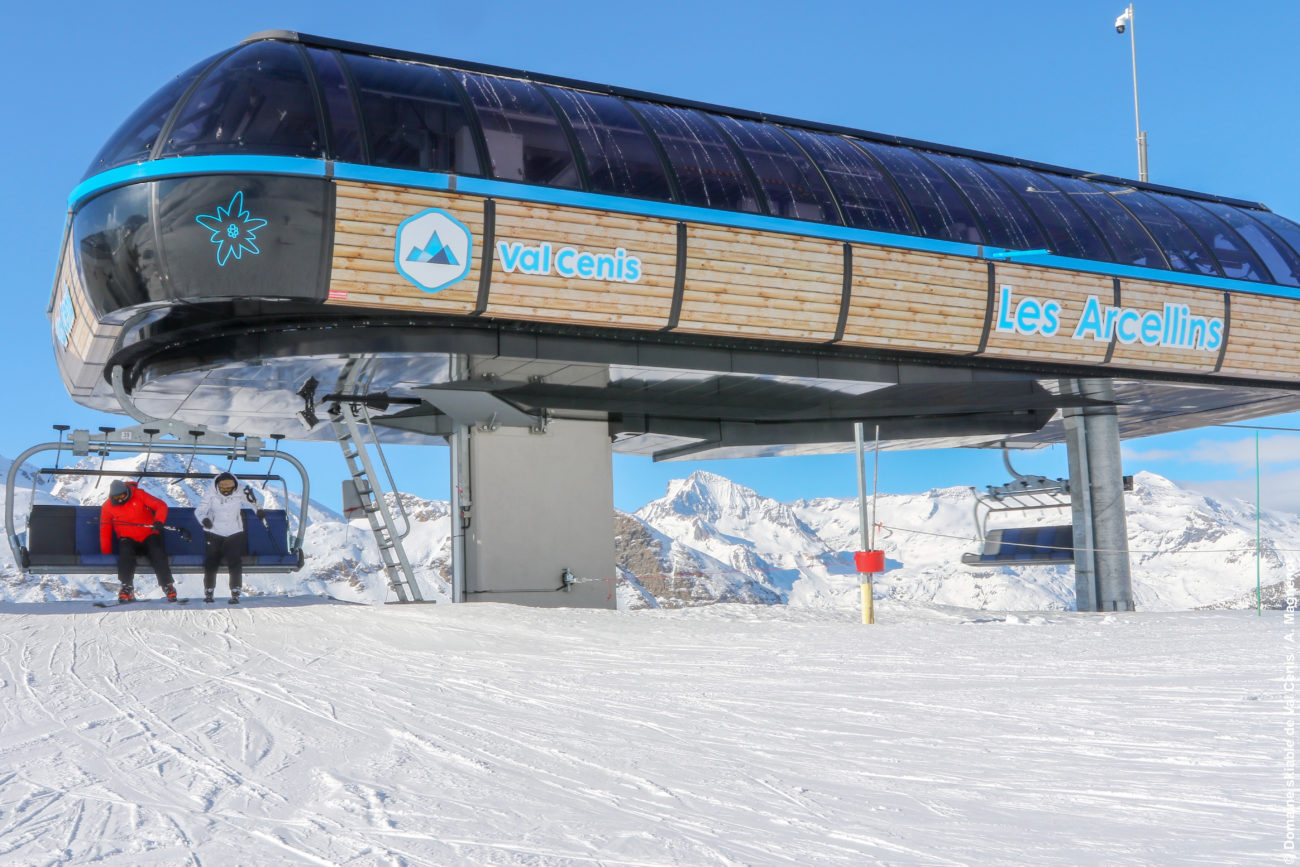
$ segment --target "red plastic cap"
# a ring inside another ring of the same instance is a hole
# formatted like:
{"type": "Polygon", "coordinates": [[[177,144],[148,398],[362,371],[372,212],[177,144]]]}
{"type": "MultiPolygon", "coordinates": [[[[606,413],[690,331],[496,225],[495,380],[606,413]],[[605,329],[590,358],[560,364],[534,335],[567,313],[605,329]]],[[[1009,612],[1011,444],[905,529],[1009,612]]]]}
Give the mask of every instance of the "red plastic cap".
{"type": "Polygon", "coordinates": [[[855,565],[858,572],[862,574],[873,574],[885,571],[885,558],[883,550],[855,551],[855,565]]]}

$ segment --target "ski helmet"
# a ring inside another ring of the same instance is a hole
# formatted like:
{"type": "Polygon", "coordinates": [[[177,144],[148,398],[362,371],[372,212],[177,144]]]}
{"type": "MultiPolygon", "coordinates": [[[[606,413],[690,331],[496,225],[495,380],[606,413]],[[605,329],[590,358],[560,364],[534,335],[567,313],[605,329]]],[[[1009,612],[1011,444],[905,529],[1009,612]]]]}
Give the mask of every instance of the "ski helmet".
{"type": "Polygon", "coordinates": [[[229,472],[222,472],[215,477],[214,484],[218,492],[225,496],[230,496],[235,492],[238,486],[238,482],[235,476],[229,472]]]}
{"type": "Polygon", "coordinates": [[[130,498],[131,490],[129,486],[124,482],[120,480],[114,480],[110,485],[109,494],[110,500],[116,505],[122,505],[130,498]]]}

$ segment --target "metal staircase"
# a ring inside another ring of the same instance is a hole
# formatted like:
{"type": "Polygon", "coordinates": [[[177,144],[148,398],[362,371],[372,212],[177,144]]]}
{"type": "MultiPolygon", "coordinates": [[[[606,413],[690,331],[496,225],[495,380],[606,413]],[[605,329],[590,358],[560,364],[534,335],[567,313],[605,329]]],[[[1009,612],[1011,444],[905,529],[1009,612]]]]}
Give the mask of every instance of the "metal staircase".
{"type": "Polygon", "coordinates": [[[367,447],[361,436],[359,422],[370,422],[363,404],[341,401],[329,407],[328,414],[335,437],[341,448],[356,491],[377,543],[389,585],[396,593],[400,602],[425,602],[401,541],[404,534],[398,533],[390,508],[378,483],[367,447]]]}

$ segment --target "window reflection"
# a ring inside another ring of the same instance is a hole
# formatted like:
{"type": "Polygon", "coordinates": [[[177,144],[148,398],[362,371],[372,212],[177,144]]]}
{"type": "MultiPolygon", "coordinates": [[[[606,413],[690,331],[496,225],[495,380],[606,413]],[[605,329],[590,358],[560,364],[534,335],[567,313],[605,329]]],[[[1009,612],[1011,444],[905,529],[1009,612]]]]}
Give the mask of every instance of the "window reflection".
{"type": "Polygon", "coordinates": [[[616,97],[548,86],[547,90],[559,106],[573,131],[586,165],[590,190],[597,193],[669,200],[671,196],[666,170],[651,140],[627,106],[616,97]]]}
{"type": "Polygon", "coordinates": [[[1210,275],[1223,276],[1208,249],[1175,214],[1144,192],[1135,188],[1102,183],[1098,185],[1115,195],[1142,223],[1161,247],[1173,270],[1210,275]]]}
{"type": "Polygon", "coordinates": [[[160,88],[127,118],[94,158],[86,173],[85,177],[118,166],[150,159],[158,136],[177,103],[204,69],[212,64],[216,57],[210,57],[195,65],[160,88]]]}
{"type": "Polygon", "coordinates": [[[348,55],[346,61],[358,90],[370,159],[373,164],[388,167],[478,175],[480,171],[473,135],[467,113],[454,87],[442,70],[436,67],[348,55]]]}
{"type": "Polygon", "coordinates": [[[749,163],[766,197],[770,213],[775,216],[834,223],[841,222],[826,185],[805,153],[775,125],[746,121],[724,116],[713,117],[738,146],[743,156],[749,163]]]}
{"type": "Polygon", "coordinates": [[[243,152],[290,156],[322,156],[321,133],[314,95],[297,47],[270,41],[250,44],[231,55],[205,75],[176,118],[161,153],[166,156],[243,152]]]}
{"type": "Polygon", "coordinates": [[[950,179],[916,152],[902,147],[855,139],[854,143],[868,152],[877,159],[902,191],[908,202],[922,234],[930,237],[975,244],[987,243],[971,209],[950,179]]]}
{"type": "Polygon", "coordinates": [[[818,164],[832,189],[849,226],[887,232],[909,234],[916,232],[915,224],[895,188],[876,162],[851,143],[841,137],[788,127],[788,132],[818,164]]]}
{"type": "Polygon", "coordinates": [[[525,182],[557,187],[578,188],[580,184],[575,161],[565,134],[549,103],[536,86],[520,80],[460,72],[458,76],[475,108],[487,144],[493,176],[499,179],[525,182]]]}
{"type": "Polygon", "coordinates": [[[1043,231],[1023,201],[1002,180],[973,160],[945,154],[927,153],[927,158],[934,163],[959,185],[982,218],[986,229],[988,243],[1011,249],[1041,249],[1047,246],[1043,231]]]}
{"type": "Polygon", "coordinates": [[[629,103],[645,120],[657,137],[667,155],[685,204],[750,212],[760,212],[758,200],[735,155],[717,130],[697,113],[689,110],[651,103],[629,103]]]}

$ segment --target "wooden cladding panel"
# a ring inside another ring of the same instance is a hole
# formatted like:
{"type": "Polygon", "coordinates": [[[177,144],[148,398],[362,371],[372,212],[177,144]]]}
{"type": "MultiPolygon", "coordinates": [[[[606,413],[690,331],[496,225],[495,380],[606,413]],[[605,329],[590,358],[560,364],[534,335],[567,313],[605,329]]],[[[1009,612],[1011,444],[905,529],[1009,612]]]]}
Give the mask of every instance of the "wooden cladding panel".
{"type": "Polygon", "coordinates": [[[835,335],[843,283],[843,244],[827,240],[719,227],[691,225],[687,237],[687,261],[678,331],[799,341],[829,341],[835,335]]]}
{"type": "Polygon", "coordinates": [[[339,181],[336,185],[335,237],[331,270],[331,292],[347,292],[345,299],[331,299],[330,303],[377,308],[468,314],[474,309],[477,299],[479,272],[483,254],[483,199],[448,193],[339,181]],[[401,221],[428,208],[440,208],[452,214],[470,229],[476,239],[470,271],[463,280],[439,292],[428,292],[413,284],[397,271],[394,262],[394,246],[397,229],[401,221]]]}
{"type": "Polygon", "coordinates": [[[984,323],[987,294],[987,272],[984,262],[949,256],[853,244],[852,292],[843,343],[851,346],[884,347],[948,353],[972,353],[978,348],[984,323]]]}
{"type": "Polygon", "coordinates": [[[620,247],[641,262],[642,275],[636,283],[564,277],[554,273],[543,275],[506,271],[499,255],[495,259],[487,316],[613,327],[656,329],[666,326],[671,310],[676,264],[676,223],[668,221],[526,203],[497,201],[495,241],[506,244],[517,243],[529,247],[550,243],[553,255],[565,247],[611,256],[620,247]]]}
{"type": "MultiPolygon", "coordinates": [[[[338,182],[331,290],[348,294],[329,303],[467,315],[477,306],[483,249],[483,197],[352,182],[338,182]],[[399,274],[392,258],[397,225],[428,207],[451,212],[474,233],[476,249],[468,276],[441,292],[427,293],[399,274]]],[[[496,250],[486,315],[500,318],[640,329],[664,328],[670,320],[677,267],[677,225],[674,221],[498,199],[494,242],[612,254],[620,246],[641,261],[642,275],[637,284],[506,271],[496,250]]],[[[707,225],[689,224],[682,303],[677,331],[805,342],[834,339],[843,291],[843,243],[836,241],[707,225]]],[[[845,319],[844,345],[942,353],[975,353],[980,350],[989,298],[986,261],[855,243],[852,247],[851,296],[845,319]]],[[[1213,373],[1221,358],[1217,351],[1115,342],[1107,365],[1108,341],[1071,338],[1090,295],[1104,308],[1114,305],[1112,278],[1011,262],[996,262],[992,318],[983,353],[985,357],[1186,373],[1213,373]],[[1061,303],[1061,326],[1054,337],[997,331],[997,304],[1002,284],[1012,286],[1013,303],[1028,297],[1061,303]]],[[[1300,302],[1233,292],[1227,347],[1222,357],[1221,375],[1294,382],[1300,373],[1300,302]]],[[[1164,315],[1166,304],[1186,305],[1191,315],[1206,319],[1226,319],[1223,290],[1124,278],[1120,307],[1164,315]]],[[[60,280],[71,287],[78,318],[68,342],[73,356],[84,357],[98,336],[77,272],[64,261],[60,280]]]]}
{"type": "MultiPolygon", "coordinates": [[[[1222,290],[1186,286],[1175,284],[1121,279],[1121,307],[1165,315],[1165,304],[1186,305],[1189,315],[1206,320],[1226,318],[1222,290]]],[[[1139,341],[1127,344],[1116,340],[1112,364],[1133,369],[1153,369],[1205,373],[1213,372],[1219,357],[1219,351],[1166,345],[1148,346],[1139,341]]]]}
{"type": "MultiPolygon", "coordinates": [[[[58,283],[54,298],[55,306],[53,314],[56,324],[64,292],[72,300],[74,319],[62,363],[71,393],[89,395],[102,381],[103,368],[85,362],[90,358],[109,358],[120,331],[120,326],[104,324],[98,320],[84,287],[70,240],[60,261],[58,283]]],[[[52,328],[53,340],[58,341],[57,332],[52,328]]]]}
{"type": "Polygon", "coordinates": [[[1232,295],[1228,346],[1220,373],[1225,375],[1295,382],[1300,376],[1300,302],[1290,299],[1237,293],[1232,295]]]}
{"type": "Polygon", "coordinates": [[[1105,360],[1109,342],[1072,338],[1090,296],[1096,296],[1103,305],[1112,305],[1114,295],[1112,278],[1105,276],[1037,267],[1014,263],[997,262],[995,266],[994,307],[986,356],[1018,359],[1037,358],[1064,363],[1100,364],[1105,360]],[[1012,323],[1017,305],[1030,298],[1043,303],[1053,300],[1060,304],[1059,327],[1055,335],[1045,336],[1040,333],[1027,334],[997,329],[1001,315],[1000,302],[1003,286],[1010,287],[1010,313],[1012,323]]]}

